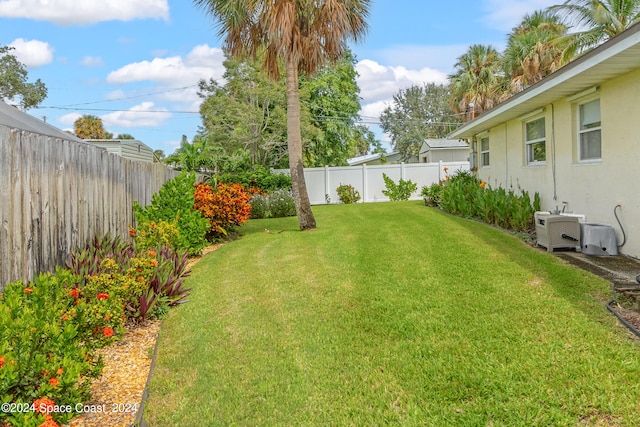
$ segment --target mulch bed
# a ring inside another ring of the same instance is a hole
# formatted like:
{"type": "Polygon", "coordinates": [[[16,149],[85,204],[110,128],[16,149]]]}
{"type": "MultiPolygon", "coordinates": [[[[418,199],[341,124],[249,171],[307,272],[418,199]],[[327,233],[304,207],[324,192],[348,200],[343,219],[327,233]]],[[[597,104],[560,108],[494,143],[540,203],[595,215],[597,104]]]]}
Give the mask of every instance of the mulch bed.
{"type": "MultiPolygon", "coordinates": [[[[101,376],[92,383],[91,388],[92,400],[85,403],[86,412],[72,419],[66,427],[130,427],[137,421],[137,417],[143,403],[143,396],[151,371],[153,357],[161,322],[158,320],[128,327],[122,339],[108,347],[98,350],[102,356],[104,367],[101,376]]],[[[203,250],[202,255],[188,261],[189,269],[205,255],[221,246],[221,244],[215,244],[203,250]]]]}
{"type": "Polygon", "coordinates": [[[128,329],[121,340],[108,347],[99,350],[104,362],[104,368],[100,377],[92,383],[91,390],[92,400],[85,403],[86,412],[72,419],[68,426],[73,427],[127,427],[133,425],[141,405],[143,394],[150,372],[153,354],[160,326],[162,321],[150,321],[144,324],[128,329]]]}

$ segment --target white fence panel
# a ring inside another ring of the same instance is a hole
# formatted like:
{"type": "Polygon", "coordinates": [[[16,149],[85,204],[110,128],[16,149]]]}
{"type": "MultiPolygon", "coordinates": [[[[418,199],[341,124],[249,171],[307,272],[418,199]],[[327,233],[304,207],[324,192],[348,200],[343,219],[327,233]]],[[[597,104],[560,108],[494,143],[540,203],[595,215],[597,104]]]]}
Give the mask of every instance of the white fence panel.
{"type": "MultiPolygon", "coordinates": [[[[410,196],[413,201],[421,198],[420,193],[422,187],[431,185],[445,179],[446,175],[452,175],[459,171],[467,171],[471,168],[469,162],[452,162],[375,165],[369,166],[365,165],[359,166],[312,168],[305,168],[305,178],[311,204],[315,205],[331,203],[340,203],[336,190],[339,185],[344,184],[352,185],[362,196],[362,202],[377,202],[390,200],[381,192],[386,188],[383,177],[383,173],[397,183],[400,179],[409,180],[417,184],[418,190],[410,196]]],[[[273,172],[289,174],[289,170],[281,169],[273,172]]]]}

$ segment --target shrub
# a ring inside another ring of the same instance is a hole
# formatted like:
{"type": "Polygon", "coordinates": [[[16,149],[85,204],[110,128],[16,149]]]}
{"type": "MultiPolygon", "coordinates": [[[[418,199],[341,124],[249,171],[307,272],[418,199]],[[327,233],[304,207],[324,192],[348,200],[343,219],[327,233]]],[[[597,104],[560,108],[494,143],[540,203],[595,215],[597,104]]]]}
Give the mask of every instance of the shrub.
{"type": "Polygon", "coordinates": [[[290,190],[279,189],[269,194],[268,199],[269,216],[273,218],[296,216],[296,209],[294,200],[290,190]]]}
{"type": "MultiPolygon", "coordinates": [[[[195,174],[183,172],[175,178],[165,183],[157,193],[153,195],[151,204],[144,208],[135,201],[134,206],[136,222],[146,227],[153,222],[157,224],[161,221],[165,221],[171,224],[175,221],[179,234],[175,249],[187,251],[191,255],[197,255],[208,244],[206,237],[209,227],[209,222],[194,206],[195,200],[194,196],[195,190],[195,174]]],[[[137,232],[132,229],[129,234],[136,236],[137,232]]]]}
{"type": "Polygon", "coordinates": [[[421,195],[422,195],[426,206],[439,207],[441,203],[442,191],[443,187],[441,183],[435,183],[430,186],[423,186],[421,191],[421,195]]]}
{"type": "Polygon", "coordinates": [[[180,236],[177,219],[170,221],[161,220],[157,221],[139,221],[135,230],[130,230],[130,234],[134,239],[136,250],[140,251],[152,249],[156,249],[160,247],[169,246],[177,249],[180,245],[180,236]]]}
{"type": "Polygon", "coordinates": [[[386,189],[381,192],[392,201],[404,201],[409,199],[412,193],[417,190],[417,184],[416,184],[409,180],[400,179],[397,184],[390,178],[385,174],[383,172],[383,177],[385,184],[386,189]]]}
{"type": "MultiPolygon", "coordinates": [[[[26,286],[19,282],[8,284],[0,299],[0,398],[3,403],[15,403],[21,409],[36,404],[26,411],[0,412],[0,425],[39,426],[47,420],[46,411],[33,411],[48,403],[74,406],[89,399],[90,378],[98,377],[101,370],[100,360],[92,355],[84,344],[79,333],[84,326],[71,313],[75,308],[75,299],[71,292],[77,279],[66,270],[58,269],[55,274],[42,274],[26,286]]],[[[65,423],[76,413],[50,413],[51,422],[65,423]]]]}
{"type": "Polygon", "coordinates": [[[188,276],[189,272],[186,268],[187,252],[177,252],[169,245],[154,249],[147,249],[136,252],[133,245],[118,238],[104,237],[96,237],[81,250],[73,252],[68,267],[72,272],[78,275],[78,292],[86,300],[88,295],[97,295],[97,292],[103,292],[113,295],[121,300],[127,318],[142,321],[155,315],[156,304],[175,305],[184,301],[190,291],[182,286],[182,279],[188,276]]]}
{"type": "Polygon", "coordinates": [[[256,219],[267,218],[269,215],[269,197],[261,194],[255,194],[251,196],[249,203],[251,204],[251,218],[256,219]]]}
{"type": "Polygon", "coordinates": [[[341,184],[337,187],[336,191],[338,195],[340,201],[345,204],[349,204],[358,202],[361,198],[360,194],[352,185],[341,184]]]}
{"type": "Polygon", "coordinates": [[[244,223],[250,218],[251,207],[249,200],[250,196],[242,185],[238,184],[230,184],[218,183],[214,190],[212,186],[202,183],[196,186],[195,199],[195,208],[199,210],[203,217],[209,220],[211,233],[216,237],[220,237],[227,234],[234,227],[244,223]]]}
{"type": "Polygon", "coordinates": [[[533,228],[534,212],[540,209],[540,201],[539,194],[535,193],[533,203],[527,191],[521,190],[517,193],[511,189],[508,191],[501,187],[493,189],[469,172],[465,171],[459,171],[442,183],[440,207],[453,214],[477,219],[507,229],[518,231],[527,231],[533,228]]]}
{"type": "Polygon", "coordinates": [[[230,184],[234,183],[241,184],[246,188],[258,188],[266,192],[272,192],[279,189],[291,189],[292,185],[290,176],[285,174],[275,173],[271,172],[268,168],[258,168],[257,170],[238,173],[229,173],[220,175],[216,178],[218,182],[230,184]]]}

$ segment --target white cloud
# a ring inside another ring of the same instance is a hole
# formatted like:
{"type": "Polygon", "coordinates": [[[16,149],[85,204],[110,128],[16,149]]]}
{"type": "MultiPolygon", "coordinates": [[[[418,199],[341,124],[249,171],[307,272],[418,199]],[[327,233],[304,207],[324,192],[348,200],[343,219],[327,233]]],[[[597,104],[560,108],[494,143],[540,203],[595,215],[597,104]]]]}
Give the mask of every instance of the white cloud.
{"type": "Polygon", "coordinates": [[[48,43],[36,40],[26,40],[19,38],[9,44],[16,49],[10,52],[13,55],[21,62],[28,67],[36,67],[52,63],[54,50],[48,43]]]}
{"type": "Polygon", "coordinates": [[[68,125],[73,125],[76,120],[81,117],[81,114],[77,113],[73,112],[75,113],[70,113],[63,116],[58,119],[59,122],[68,125]]]}
{"type": "Polygon", "coordinates": [[[221,78],[224,72],[223,62],[224,56],[221,49],[215,48],[210,48],[206,45],[201,45],[194,48],[184,59],[179,56],[175,56],[164,58],[154,58],[151,62],[147,60],[128,64],[110,73],[107,77],[107,82],[114,84],[121,84],[144,81],[153,81],[173,87],[192,85],[197,83],[200,79],[221,78]]]}
{"type": "Polygon", "coordinates": [[[88,24],[112,20],[127,21],[137,19],[152,18],[168,20],[169,14],[169,6],[167,0],[63,0],[2,0],[0,4],[0,17],[11,18],[23,18],[41,21],[48,21],[63,25],[88,24]]]}
{"type": "Polygon", "coordinates": [[[507,3],[503,0],[484,0],[484,7],[487,12],[486,18],[482,20],[489,28],[499,29],[508,33],[521,22],[525,14],[544,9],[555,4],[562,3],[555,0],[512,0],[507,3]]]}
{"type": "Polygon", "coordinates": [[[80,64],[83,66],[88,67],[99,67],[104,65],[104,63],[101,57],[86,56],[81,60],[80,64]]]}
{"type": "Polygon", "coordinates": [[[365,59],[356,64],[356,69],[359,75],[357,80],[360,88],[360,95],[366,104],[373,103],[379,101],[391,100],[394,94],[403,89],[416,85],[422,85],[426,83],[446,84],[447,80],[447,75],[440,71],[427,67],[420,69],[409,69],[403,66],[384,66],[374,61],[365,59]]]}
{"type": "Polygon", "coordinates": [[[100,116],[105,126],[113,127],[118,126],[127,128],[142,127],[153,127],[160,126],[166,120],[173,116],[166,108],[156,108],[154,102],[143,102],[126,111],[118,111],[100,116]]]}

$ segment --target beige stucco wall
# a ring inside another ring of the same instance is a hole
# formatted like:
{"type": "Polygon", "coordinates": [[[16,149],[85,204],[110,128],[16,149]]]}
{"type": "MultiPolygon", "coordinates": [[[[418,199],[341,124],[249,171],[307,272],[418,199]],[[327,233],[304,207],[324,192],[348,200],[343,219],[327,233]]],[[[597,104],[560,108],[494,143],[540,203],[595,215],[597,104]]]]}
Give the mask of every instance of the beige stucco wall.
{"type": "Polygon", "coordinates": [[[587,215],[587,222],[611,225],[617,230],[618,242],[622,244],[622,234],[614,215],[614,208],[618,203],[623,207],[618,212],[627,236],[627,242],[620,252],[640,258],[640,69],[601,84],[599,92],[570,102],[566,99],[561,99],[545,107],[542,113],[523,119],[515,119],[489,130],[490,152],[490,166],[478,168],[479,177],[493,186],[527,190],[532,196],[535,191],[541,194],[542,210],[552,210],[566,203],[568,211],[587,215]],[[579,162],[577,156],[577,141],[576,104],[600,96],[602,131],[602,159],[594,162],[579,162]],[[527,166],[524,157],[524,122],[544,115],[546,131],[546,165],[527,166]]]}

